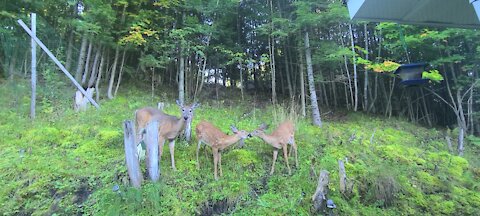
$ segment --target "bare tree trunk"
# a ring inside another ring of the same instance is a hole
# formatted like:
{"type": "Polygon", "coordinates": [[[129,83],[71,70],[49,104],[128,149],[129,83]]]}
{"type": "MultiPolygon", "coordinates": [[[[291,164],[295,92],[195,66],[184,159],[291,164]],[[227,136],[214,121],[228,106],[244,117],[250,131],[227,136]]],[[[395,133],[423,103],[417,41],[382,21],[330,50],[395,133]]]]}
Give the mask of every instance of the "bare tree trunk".
{"type": "Polygon", "coordinates": [[[320,127],[322,126],[322,122],[321,120],[319,108],[318,106],[316,93],[314,79],[313,72],[313,68],[311,56],[311,50],[309,42],[309,37],[308,32],[305,28],[304,42],[306,59],[307,67],[307,73],[309,85],[310,97],[311,102],[312,116],[313,124],[320,127]]]}
{"type": "Polygon", "coordinates": [[[306,101],[305,92],[304,69],[304,62],[302,52],[302,51],[299,47],[299,57],[300,67],[299,66],[300,73],[300,88],[301,104],[301,108],[302,116],[305,117],[306,117],[306,101]]]}
{"type": "Polygon", "coordinates": [[[65,66],[68,71],[71,71],[72,57],[73,46],[74,32],[72,28],[69,35],[68,44],[66,55],[66,61],[65,66]]]}
{"type": "MultiPolygon", "coordinates": [[[[274,45],[275,43],[275,39],[273,35],[270,35],[269,38],[269,42],[270,60],[271,72],[272,78],[271,82],[272,86],[272,102],[275,106],[276,102],[276,79],[275,60],[275,49],[274,45]]],[[[269,1],[270,5],[271,13],[271,32],[269,33],[273,33],[274,29],[273,20],[273,9],[272,0],[269,1]]]]}
{"type": "Polygon", "coordinates": [[[292,101],[293,97],[293,91],[291,79],[290,74],[291,74],[288,61],[288,52],[286,50],[288,50],[288,47],[285,47],[285,53],[284,52],[285,60],[285,65],[286,77],[288,89],[289,95],[289,97],[292,101]]]}
{"type": "MultiPolygon", "coordinates": [[[[104,67],[105,59],[106,52],[104,51],[106,50],[105,47],[103,52],[102,50],[100,64],[98,71],[98,74],[95,85],[96,95],[96,100],[98,103],[100,96],[100,91],[99,84],[101,80],[102,75],[104,67]]],[[[107,57],[108,59],[108,56],[107,57]]]]}
{"type": "MultiPolygon", "coordinates": [[[[350,72],[349,72],[347,56],[344,55],[344,64],[348,81],[348,84],[350,95],[352,105],[354,102],[354,96],[352,86],[350,72]]],[[[345,47],[343,40],[344,39],[340,39],[343,48],[344,45],[345,47]]],[[[347,101],[347,109],[350,109],[349,103],[347,101]]]]}
{"type": "Polygon", "coordinates": [[[88,47],[87,55],[86,57],[86,61],[81,83],[82,85],[85,84],[88,75],[90,70],[90,59],[92,51],[93,43],[90,39],[90,41],[88,47]]]}
{"type": "Polygon", "coordinates": [[[126,49],[123,50],[121,65],[120,68],[120,72],[119,72],[117,84],[114,92],[114,96],[116,96],[121,82],[124,68],[125,59],[126,53],[126,49]]]}
{"type": "Polygon", "coordinates": [[[351,46],[353,57],[352,59],[354,68],[354,86],[355,94],[354,107],[354,111],[357,111],[358,109],[358,86],[357,73],[356,56],[354,46],[355,46],[353,38],[353,32],[351,23],[349,23],[350,36],[351,40],[351,46]]]}
{"type": "Polygon", "coordinates": [[[107,96],[109,99],[113,99],[114,97],[113,92],[113,88],[116,72],[117,65],[119,56],[119,46],[117,46],[115,51],[115,55],[113,65],[112,70],[110,74],[109,84],[108,87],[107,96]]]}
{"type": "Polygon", "coordinates": [[[92,71],[89,80],[87,84],[87,87],[89,87],[93,86],[97,77],[98,69],[100,58],[102,54],[102,45],[98,46],[96,54],[95,53],[94,61],[92,67],[92,71]]]}
{"type": "Polygon", "coordinates": [[[182,104],[185,102],[185,86],[184,88],[185,80],[185,59],[183,55],[183,51],[181,47],[180,49],[180,61],[178,81],[178,87],[179,99],[182,104]]]}
{"type": "Polygon", "coordinates": [[[430,118],[430,116],[428,112],[428,109],[426,101],[424,92],[422,88],[420,88],[421,94],[423,105],[424,112],[425,114],[426,120],[429,126],[432,127],[432,122],[430,118]]]}
{"type": "MultiPolygon", "coordinates": [[[[365,68],[364,79],[364,102],[363,107],[364,111],[368,111],[368,72],[367,68],[365,68]]],[[[365,56],[366,60],[369,60],[369,55],[368,38],[368,34],[367,25],[368,24],[364,23],[365,47],[366,52],[365,56]]]]}
{"type": "Polygon", "coordinates": [[[77,80],[77,82],[81,82],[82,75],[83,69],[84,71],[85,61],[86,51],[88,39],[87,37],[87,33],[84,33],[82,37],[82,40],[81,47],[78,60],[77,67],[75,75],[75,80],[77,80]]]}

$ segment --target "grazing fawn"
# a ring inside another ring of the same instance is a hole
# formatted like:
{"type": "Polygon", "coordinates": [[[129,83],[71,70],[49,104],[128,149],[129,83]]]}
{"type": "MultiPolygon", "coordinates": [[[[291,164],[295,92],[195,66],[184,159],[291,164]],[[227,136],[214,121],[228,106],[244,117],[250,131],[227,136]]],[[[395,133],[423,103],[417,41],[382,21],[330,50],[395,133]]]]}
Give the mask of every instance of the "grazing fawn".
{"type": "Polygon", "coordinates": [[[240,141],[240,145],[243,145],[243,140],[247,138],[247,137],[251,137],[250,133],[244,130],[239,131],[236,127],[232,125],[231,129],[234,134],[232,135],[227,135],[221,131],[212,124],[205,121],[201,121],[196,127],[196,132],[198,143],[196,152],[197,164],[197,169],[201,168],[198,155],[201,144],[203,143],[211,147],[213,155],[214,161],[214,174],[215,180],[218,180],[217,169],[217,164],[220,163],[219,172],[222,177],[221,153],[224,149],[239,141],[240,141]]]}
{"type": "Polygon", "coordinates": [[[292,148],[295,152],[295,164],[298,169],[297,147],[294,139],[294,135],[295,131],[293,122],[289,120],[282,122],[271,134],[266,134],[264,130],[267,128],[267,125],[263,124],[251,134],[258,137],[259,137],[274,148],[273,157],[273,161],[270,173],[271,176],[274,173],[275,165],[279,149],[283,149],[283,153],[286,165],[287,166],[289,175],[291,175],[291,170],[288,161],[288,143],[293,147],[289,150],[291,154],[292,148]]]}
{"type": "Polygon", "coordinates": [[[176,170],[175,164],[174,153],[175,140],[179,135],[181,131],[185,128],[185,125],[188,120],[193,117],[193,110],[199,106],[199,104],[195,103],[190,106],[185,106],[177,100],[177,104],[180,108],[182,114],[180,118],[178,118],[175,116],[169,115],[157,109],[149,107],[144,108],[140,109],[135,112],[137,141],[136,142],[138,143],[144,139],[145,128],[150,121],[158,121],[159,123],[158,135],[159,147],[159,160],[160,162],[163,151],[163,147],[166,140],[168,140],[169,144],[171,159],[172,166],[173,170],[176,170]]]}

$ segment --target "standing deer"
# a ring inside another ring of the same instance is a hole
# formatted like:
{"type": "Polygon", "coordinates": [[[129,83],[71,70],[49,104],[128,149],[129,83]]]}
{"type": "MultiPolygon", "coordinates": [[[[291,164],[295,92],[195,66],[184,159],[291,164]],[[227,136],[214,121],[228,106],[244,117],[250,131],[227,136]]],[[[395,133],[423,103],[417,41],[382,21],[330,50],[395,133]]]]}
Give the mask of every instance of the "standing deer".
{"type": "Polygon", "coordinates": [[[163,151],[163,147],[166,140],[169,140],[169,145],[171,157],[171,161],[173,170],[176,170],[175,164],[174,153],[175,140],[183,129],[185,128],[185,125],[188,120],[193,117],[193,110],[199,106],[199,104],[195,103],[190,106],[185,106],[177,100],[177,104],[180,108],[182,114],[180,118],[178,118],[175,116],[169,115],[157,109],[149,107],[143,108],[136,111],[135,114],[137,133],[137,143],[143,140],[143,135],[145,132],[145,128],[150,121],[158,121],[159,123],[158,135],[159,149],[159,160],[160,162],[163,151]]]}
{"type": "Polygon", "coordinates": [[[267,128],[267,124],[263,124],[251,134],[258,137],[259,137],[274,148],[273,157],[273,161],[270,173],[271,176],[274,173],[275,165],[279,149],[283,149],[283,153],[286,165],[287,166],[289,175],[291,175],[291,170],[288,161],[288,143],[292,146],[290,153],[292,152],[292,147],[295,152],[295,164],[297,168],[298,166],[297,149],[297,145],[295,144],[294,135],[295,131],[293,122],[289,120],[282,122],[271,134],[266,134],[264,130],[267,128]]]}
{"type": "Polygon", "coordinates": [[[198,143],[196,152],[197,164],[197,169],[200,169],[199,154],[199,150],[202,143],[203,143],[212,148],[212,150],[214,161],[214,174],[215,180],[218,180],[217,171],[217,164],[220,164],[219,168],[220,176],[223,176],[221,161],[221,152],[226,148],[239,141],[241,146],[243,145],[243,140],[247,138],[247,137],[251,137],[250,133],[244,130],[239,131],[236,127],[232,125],[231,129],[234,134],[232,135],[227,135],[221,131],[212,124],[205,121],[201,121],[196,127],[196,132],[198,143]]]}

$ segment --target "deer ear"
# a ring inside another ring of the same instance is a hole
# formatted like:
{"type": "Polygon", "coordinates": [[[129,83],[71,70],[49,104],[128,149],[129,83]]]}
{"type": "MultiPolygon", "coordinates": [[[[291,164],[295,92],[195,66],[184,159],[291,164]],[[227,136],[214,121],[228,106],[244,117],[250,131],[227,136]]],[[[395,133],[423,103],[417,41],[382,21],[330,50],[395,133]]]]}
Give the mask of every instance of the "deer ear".
{"type": "Polygon", "coordinates": [[[177,98],[176,102],[178,106],[182,107],[183,105],[177,98]]]}
{"type": "Polygon", "coordinates": [[[230,126],[230,127],[233,133],[237,134],[238,133],[238,129],[233,125],[230,126]]]}
{"type": "Polygon", "coordinates": [[[192,106],[193,110],[194,109],[200,106],[200,103],[194,103],[192,106]]]}

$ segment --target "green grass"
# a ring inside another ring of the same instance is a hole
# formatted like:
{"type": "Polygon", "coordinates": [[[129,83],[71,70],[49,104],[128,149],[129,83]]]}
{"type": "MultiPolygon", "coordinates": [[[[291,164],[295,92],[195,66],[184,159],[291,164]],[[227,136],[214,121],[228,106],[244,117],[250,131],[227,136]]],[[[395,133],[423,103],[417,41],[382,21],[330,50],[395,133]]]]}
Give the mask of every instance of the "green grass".
{"type": "MultiPolygon", "coordinates": [[[[313,213],[311,197],[314,193],[319,172],[324,169],[330,172],[329,197],[337,204],[336,215],[480,215],[480,171],[477,160],[473,159],[478,155],[479,147],[468,148],[468,154],[464,158],[449,154],[442,130],[428,129],[397,119],[386,120],[357,113],[350,113],[340,121],[325,121],[323,128],[312,127],[306,119],[297,119],[296,141],[299,149],[299,167],[292,170],[292,175],[288,176],[283,157],[279,155],[274,175],[268,175],[272,160],[272,148],[257,138],[247,139],[244,148],[233,147],[224,152],[222,158],[224,176],[218,182],[213,179],[213,161],[210,149],[201,149],[200,157],[201,169],[197,171],[195,156],[196,142],[177,141],[175,152],[177,172],[172,171],[167,144],[161,162],[161,180],[157,183],[145,182],[139,190],[130,188],[124,160],[122,121],[132,119],[134,110],[147,105],[154,106],[156,101],[166,101],[166,95],[152,99],[135,89],[120,93],[113,101],[101,101],[101,109],[76,114],[69,109],[69,101],[48,97],[40,98],[44,102],[39,103],[37,120],[31,122],[27,116],[29,105],[28,94],[13,94],[10,86],[3,83],[0,87],[0,120],[0,213],[6,215],[72,215],[76,214],[97,215],[190,215],[231,213],[237,215],[308,215],[313,213]],[[344,196],[339,192],[338,163],[339,159],[348,160],[345,165],[348,178],[355,183],[351,196],[344,196]],[[117,192],[111,189],[116,185],[121,187],[117,192]],[[16,95],[16,100],[12,103],[10,95],[16,95]]],[[[252,101],[225,103],[206,100],[196,111],[193,126],[201,120],[210,121],[227,133],[230,124],[234,124],[240,129],[253,130],[263,122],[271,124],[270,132],[288,112],[276,107],[256,108],[252,101]]],[[[172,97],[166,109],[167,113],[178,115],[178,111],[172,97]]],[[[15,88],[28,92],[25,84],[20,84],[15,88]]],[[[295,164],[292,156],[289,164],[295,164]]]]}

